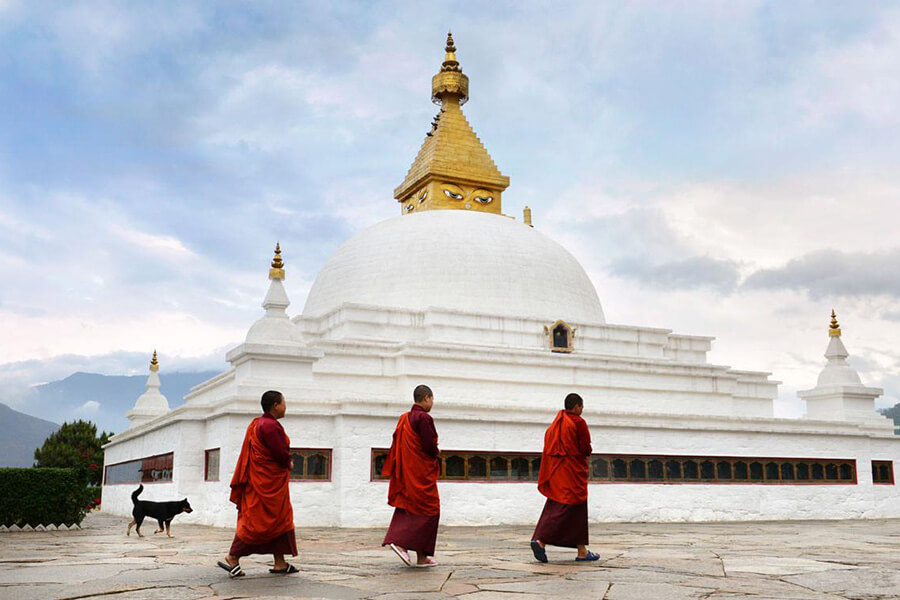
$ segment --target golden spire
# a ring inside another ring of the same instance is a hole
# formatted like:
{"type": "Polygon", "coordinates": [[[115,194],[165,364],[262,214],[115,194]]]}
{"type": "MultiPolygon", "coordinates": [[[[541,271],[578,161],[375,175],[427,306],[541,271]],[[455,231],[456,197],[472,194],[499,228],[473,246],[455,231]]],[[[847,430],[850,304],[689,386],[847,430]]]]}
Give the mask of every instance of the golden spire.
{"type": "Polygon", "coordinates": [[[424,211],[450,209],[501,214],[501,195],[511,182],[501,172],[463,114],[460,106],[467,101],[469,81],[459,65],[452,33],[448,33],[444,60],[439,71],[432,79],[432,100],[442,105],[425,136],[424,141],[403,182],[394,189],[394,197],[401,205],[401,214],[411,214],[424,211]]]}
{"type": "Polygon", "coordinates": [[[469,81],[467,76],[463,74],[455,55],[456,48],[451,33],[448,32],[445,50],[445,57],[440,70],[432,79],[432,101],[437,104],[442,104],[453,99],[460,105],[464,104],[468,99],[468,89],[469,81]]]}
{"type": "Polygon", "coordinates": [[[829,328],[829,337],[841,337],[841,332],[836,316],[834,309],[832,309],[831,314],[831,322],[829,328]]]}
{"type": "Polygon", "coordinates": [[[159,370],[159,366],[157,358],[157,353],[156,349],[154,349],[149,369],[153,372],[157,372],[159,370]]]}
{"type": "Polygon", "coordinates": [[[280,242],[277,242],[269,274],[269,279],[285,279],[284,263],[281,256],[280,242]]]}

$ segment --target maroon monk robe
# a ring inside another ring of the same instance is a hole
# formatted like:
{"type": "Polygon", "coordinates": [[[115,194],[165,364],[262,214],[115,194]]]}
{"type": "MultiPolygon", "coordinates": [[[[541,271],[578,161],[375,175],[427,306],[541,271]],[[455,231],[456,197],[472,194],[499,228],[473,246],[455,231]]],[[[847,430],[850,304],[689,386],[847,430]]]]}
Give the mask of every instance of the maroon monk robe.
{"type": "MultiPolygon", "coordinates": [[[[588,545],[588,535],[589,537],[587,500],[574,504],[564,504],[548,497],[532,538],[540,541],[547,545],[575,548],[580,545],[588,545]]],[[[566,440],[567,445],[579,461],[583,456],[585,463],[592,452],[590,432],[584,419],[569,411],[560,411],[565,413],[564,417],[574,424],[574,439],[566,440]]],[[[586,497],[586,489],[576,491],[579,496],[586,497]]]]}
{"type": "MultiPolygon", "coordinates": [[[[414,550],[427,556],[434,555],[440,515],[417,515],[398,507],[394,512],[388,531],[382,545],[395,544],[408,550],[414,550]]],[[[422,449],[427,455],[439,461],[438,437],[433,420],[429,413],[419,406],[414,404],[409,413],[409,422],[412,428],[420,438],[422,449]]]]}
{"type": "MultiPolygon", "coordinates": [[[[268,450],[274,461],[280,466],[289,469],[291,461],[290,449],[287,441],[287,437],[281,424],[273,417],[266,412],[258,419],[256,432],[258,437],[268,450]]],[[[246,542],[235,536],[229,552],[234,557],[241,557],[253,554],[280,554],[296,556],[297,552],[295,531],[291,529],[273,539],[263,543],[254,544],[246,542]]]]}

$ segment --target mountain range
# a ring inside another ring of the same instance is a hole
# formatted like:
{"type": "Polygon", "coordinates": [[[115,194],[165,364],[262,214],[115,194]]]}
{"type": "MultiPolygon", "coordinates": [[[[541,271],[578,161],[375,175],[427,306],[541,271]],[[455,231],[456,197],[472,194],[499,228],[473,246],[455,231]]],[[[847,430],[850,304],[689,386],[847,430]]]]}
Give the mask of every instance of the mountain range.
{"type": "Polygon", "coordinates": [[[45,439],[59,428],[59,424],[27,415],[12,409],[4,404],[0,403],[0,421],[3,425],[0,436],[0,467],[31,467],[34,460],[34,451],[42,445],[45,439]]]}
{"type": "MultiPolygon", "coordinates": [[[[50,418],[59,422],[69,422],[79,419],[88,420],[96,424],[99,431],[118,433],[128,428],[129,423],[124,414],[133,407],[138,397],[145,392],[147,375],[120,376],[78,372],[63,379],[35,386],[25,400],[12,405],[16,411],[42,419],[50,418]]],[[[175,408],[183,404],[183,398],[192,387],[216,375],[215,371],[199,372],[174,372],[161,375],[161,393],[167,397],[170,408],[175,408]]],[[[0,429],[0,442],[6,437],[7,426],[0,429]]]]}

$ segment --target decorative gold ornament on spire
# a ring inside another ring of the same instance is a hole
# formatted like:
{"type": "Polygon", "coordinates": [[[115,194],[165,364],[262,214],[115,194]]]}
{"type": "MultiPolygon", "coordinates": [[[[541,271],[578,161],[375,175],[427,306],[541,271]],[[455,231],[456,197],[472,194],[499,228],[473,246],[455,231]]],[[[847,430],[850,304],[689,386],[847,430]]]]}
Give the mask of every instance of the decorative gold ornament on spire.
{"type": "Polygon", "coordinates": [[[523,216],[524,224],[530,227],[533,227],[532,218],[532,211],[529,206],[525,206],[523,212],[523,216]]]}
{"type": "Polygon", "coordinates": [[[831,322],[829,328],[829,337],[841,337],[841,330],[838,323],[834,309],[832,309],[831,314],[831,322]]]}
{"type": "Polygon", "coordinates": [[[156,349],[154,349],[149,369],[153,372],[157,372],[159,370],[159,366],[157,358],[157,353],[156,349]]]}
{"type": "Polygon", "coordinates": [[[444,104],[445,100],[454,99],[459,105],[463,105],[468,99],[468,88],[469,82],[468,77],[464,75],[455,54],[456,50],[452,36],[452,33],[448,32],[445,50],[445,57],[439,73],[432,78],[432,101],[437,104],[444,104]]]}
{"type": "Polygon", "coordinates": [[[281,254],[280,242],[277,242],[273,258],[269,272],[269,279],[285,279],[284,265],[281,254]]]}
{"type": "Polygon", "coordinates": [[[447,40],[445,50],[445,59],[442,65],[441,71],[461,71],[455,55],[456,48],[455,48],[452,36],[452,32],[448,31],[447,40]]]}
{"type": "Polygon", "coordinates": [[[394,197],[401,205],[401,214],[440,209],[464,210],[501,214],[501,194],[509,185],[509,178],[502,174],[466,119],[460,107],[468,100],[468,77],[463,73],[458,60],[452,33],[448,33],[444,60],[439,71],[432,79],[432,100],[442,106],[434,119],[417,156],[403,181],[394,191],[394,197]]]}

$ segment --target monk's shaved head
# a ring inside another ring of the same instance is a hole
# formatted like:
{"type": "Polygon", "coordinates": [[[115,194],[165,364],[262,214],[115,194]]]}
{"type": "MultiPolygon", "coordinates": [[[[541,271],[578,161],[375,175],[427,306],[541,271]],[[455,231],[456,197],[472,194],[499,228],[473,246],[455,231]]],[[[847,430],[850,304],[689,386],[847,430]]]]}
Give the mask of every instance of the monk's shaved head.
{"type": "Polygon", "coordinates": [[[433,397],[433,393],[431,389],[426,385],[418,385],[414,390],[413,394],[415,403],[420,403],[424,400],[429,397],[433,397]]]}
{"type": "Polygon", "coordinates": [[[583,400],[580,395],[575,393],[571,393],[566,396],[564,403],[565,409],[571,411],[577,406],[583,406],[583,400]]]}
{"type": "Polygon", "coordinates": [[[269,390],[264,393],[261,398],[261,405],[264,413],[269,412],[272,407],[283,401],[283,395],[280,391],[269,390]]]}

